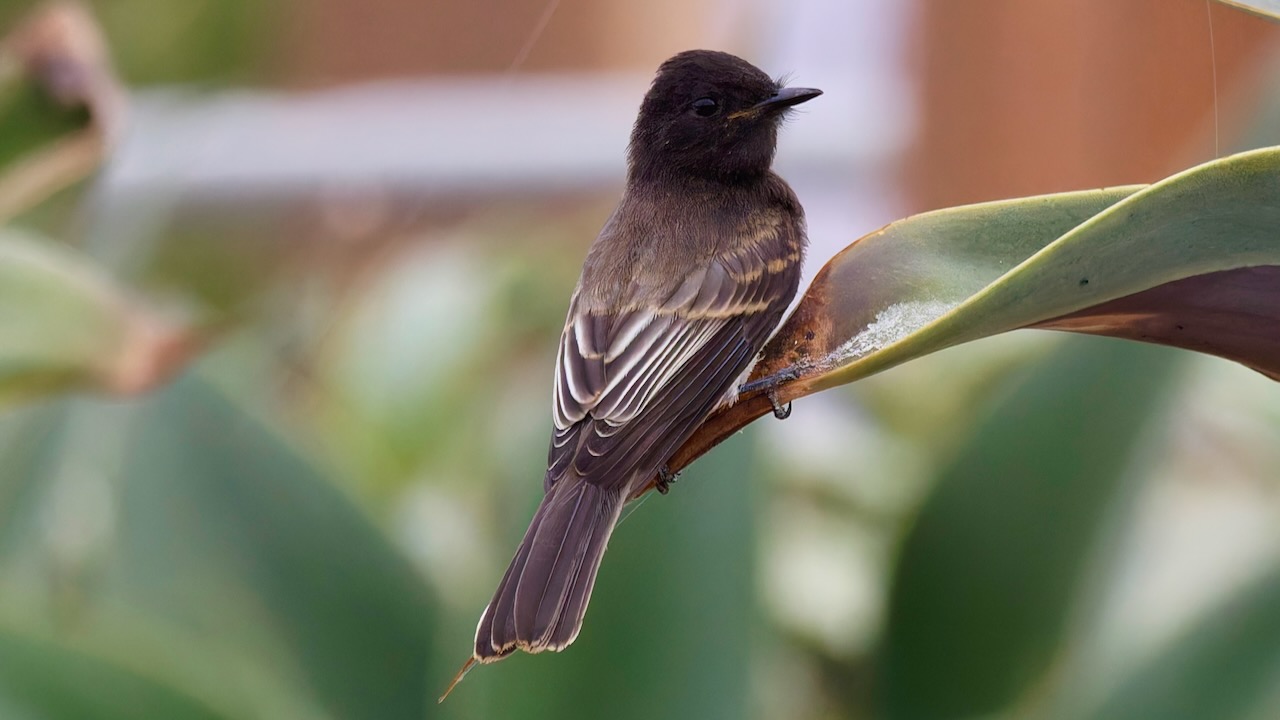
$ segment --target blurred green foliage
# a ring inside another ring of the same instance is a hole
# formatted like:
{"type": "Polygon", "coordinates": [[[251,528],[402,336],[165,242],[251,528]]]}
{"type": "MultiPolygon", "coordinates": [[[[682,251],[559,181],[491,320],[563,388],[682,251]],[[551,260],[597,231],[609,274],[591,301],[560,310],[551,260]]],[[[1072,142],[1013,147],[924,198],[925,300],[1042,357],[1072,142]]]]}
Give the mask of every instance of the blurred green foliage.
{"type": "Polygon", "coordinates": [[[228,717],[212,710],[204,704],[169,685],[133,671],[129,668],[45,639],[32,637],[20,632],[0,631],[0,679],[5,690],[0,699],[0,713],[15,720],[31,718],[96,718],[125,720],[143,717],[190,718],[194,720],[221,720],[228,717]]]}
{"type": "Polygon", "coordinates": [[[1280,662],[1280,619],[1275,611],[1280,601],[1280,567],[1273,567],[1231,599],[1212,609],[1204,620],[1186,631],[1167,650],[1125,681],[1089,718],[1099,720],[1117,720],[1148,717],[1169,720],[1195,720],[1201,718],[1265,718],[1275,715],[1277,696],[1275,674],[1280,662]]]}
{"type": "Polygon", "coordinates": [[[990,714],[1012,704],[1048,670],[1064,642],[1074,604],[1079,601],[1089,559],[1105,537],[1105,518],[1123,491],[1136,448],[1169,389],[1176,353],[1165,348],[1126,345],[1115,341],[1078,339],[1046,360],[1016,384],[939,474],[937,489],[922,508],[902,546],[892,587],[883,655],[883,675],[889,717],[903,718],[990,714]]]}
{"type": "MultiPolygon", "coordinates": [[[[120,75],[131,85],[151,85],[161,83],[182,83],[215,84],[264,82],[264,72],[279,45],[274,29],[280,27],[277,18],[282,9],[281,3],[269,0],[85,0],[100,22],[120,75]]],[[[24,16],[42,4],[42,0],[4,0],[0,5],[0,28],[10,28],[24,16]]]]}
{"type": "MultiPolygon", "coordinates": [[[[181,662],[214,670],[207,682],[244,673],[252,686],[254,673],[269,673],[283,682],[298,683],[335,717],[420,717],[432,673],[427,651],[433,604],[427,589],[380,532],[295,448],[195,374],[134,407],[76,401],[7,417],[4,429],[21,436],[33,425],[44,430],[24,440],[16,472],[6,473],[4,495],[15,500],[3,565],[13,571],[51,551],[46,568],[31,579],[57,600],[49,631],[82,635],[110,629],[114,616],[136,617],[188,650],[181,662]],[[92,456],[111,458],[109,473],[94,466],[92,456]],[[103,422],[113,425],[115,432],[98,433],[103,422]]],[[[244,702],[235,688],[221,687],[216,691],[225,706],[244,702]]]]}
{"type": "Polygon", "coordinates": [[[26,82],[20,82],[15,78],[7,82],[0,80],[0,167],[5,167],[14,161],[47,144],[87,125],[90,116],[84,107],[65,108],[51,98],[44,90],[26,82]]]}

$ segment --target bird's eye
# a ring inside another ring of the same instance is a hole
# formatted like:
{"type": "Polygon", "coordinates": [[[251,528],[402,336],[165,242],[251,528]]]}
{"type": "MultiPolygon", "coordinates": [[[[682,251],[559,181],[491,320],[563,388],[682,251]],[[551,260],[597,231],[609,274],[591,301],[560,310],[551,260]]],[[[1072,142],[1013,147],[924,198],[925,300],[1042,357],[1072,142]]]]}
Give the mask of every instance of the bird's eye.
{"type": "Polygon", "coordinates": [[[703,97],[693,102],[691,107],[694,113],[701,117],[709,117],[715,115],[719,110],[719,104],[715,99],[708,97],[703,97]]]}

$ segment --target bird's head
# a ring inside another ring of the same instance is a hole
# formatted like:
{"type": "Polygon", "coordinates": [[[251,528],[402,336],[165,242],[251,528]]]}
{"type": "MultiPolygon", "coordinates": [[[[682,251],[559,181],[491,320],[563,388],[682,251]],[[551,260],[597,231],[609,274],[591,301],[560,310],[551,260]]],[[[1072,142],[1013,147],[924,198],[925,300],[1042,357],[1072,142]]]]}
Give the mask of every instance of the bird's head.
{"type": "Polygon", "coordinates": [[[732,181],[760,176],[769,170],[775,152],[778,126],[788,109],[822,94],[818,89],[785,87],[751,64],[731,54],[703,49],[679,53],[662,64],[642,104],[631,138],[629,154],[631,176],[650,178],[691,175],[732,181]]]}

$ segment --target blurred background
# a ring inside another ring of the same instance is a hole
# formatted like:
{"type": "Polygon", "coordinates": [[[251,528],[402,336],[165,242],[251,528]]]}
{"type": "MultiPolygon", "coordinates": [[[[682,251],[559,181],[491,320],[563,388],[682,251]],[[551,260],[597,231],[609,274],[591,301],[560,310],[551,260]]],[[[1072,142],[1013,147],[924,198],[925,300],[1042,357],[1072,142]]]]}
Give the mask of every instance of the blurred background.
{"type": "MultiPolygon", "coordinates": [[[[806,279],[847,243],[901,216],[962,203],[1155,180],[1220,155],[1280,141],[1280,26],[1205,0],[1077,0],[1073,2],[822,0],[435,0],[101,0],[89,3],[125,90],[106,163],[94,177],[19,215],[5,231],[67,247],[153,305],[215,327],[194,362],[161,386],[123,398],[86,394],[34,399],[0,408],[0,718],[964,718],[1276,718],[1280,705],[1280,386],[1227,361],[1131,343],[1026,331],[947,351],[799,403],[787,422],[760,421],[689,468],[671,494],[636,502],[612,540],[581,638],[564,654],[516,658],[472,672],[443,706],[434,700],[468,654],[475,624],[537,503],[545,460],[554,347],[581,260],[620,192],[629,125],[653,71],[665,57],[694,46],[728,50],[826,95],[795,113],[783,132],[777,166],[807,207],[812,242],[806,279]]],[[[4,0],[0,29],[12,29],[36,4],[4,0]]]]}

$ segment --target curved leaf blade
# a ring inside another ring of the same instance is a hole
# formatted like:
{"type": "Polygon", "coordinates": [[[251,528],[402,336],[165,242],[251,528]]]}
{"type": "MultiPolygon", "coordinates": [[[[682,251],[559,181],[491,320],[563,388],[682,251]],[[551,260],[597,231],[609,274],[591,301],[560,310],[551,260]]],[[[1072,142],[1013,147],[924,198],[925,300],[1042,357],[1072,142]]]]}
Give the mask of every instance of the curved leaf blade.
{"type": "MultiPolygon", "coordinates": [[[[849,357],[845,349],[871,327],[846,327],[828,337],[826,363],[835,367],[815,373],[808,382],[815,390],[848,382],[922,355],[975,339],[1044,322],[1183,279],[1228,270],[1280,264],[1280,148],[1268,148],[1207,163],[1135,192],[1094,215],[1031,255],[989,285],[977,291],[937,319],[917,329],[907,327],[906,337],[849,357]]],[[[897,228],[904,236],[930,230],[908,220],[897,228]]],[[[1280,356],[1250,359],[1259,366],[1280,368],[1280,356]]],[[[835,289],[815,284],[810,293],[833,295],[835,289]]],[[[894,302],[918,301],[918,296],[909,295],[894,302]]],[[[852,255],[842,262],[859,262],[852,255]]],[[[883,314],[891,305],[874,310],[883,314]]]]}
{"type": "Polygon", "coordinates": [[[9,628],[0,628],[0,707],[44,720],[125,720],[142,717],[181,720],[230,720],[228,716],[180,690],[100,657],[85,653],[51,640],[15,632],[9,628]]]}
{"type": "MultiPolygon", "coordinates": [[[[942,210],[901,220],[854,243],[824,266],[793,314],[768,345],[752,376],[757,379],[789,370],[797,377],[777,389],[776,399],[783,402],[865,377],[921,356],[976,339],[1025,327],[1045,327],[1164,343],[1230,357],[1275,377],[1280,371],[1280,356],[1270,338],[1280,335],[1280,288],[1267,283],[1280,259],[1280,148],[1270,147],[1206,163],[1149,186],[1061,194],[942,210]],[[1106,304],[1133,297],[1133,303],[1154,302],[1170,294],[1179,302],[1142,313],[1117,312],[1106,304]],[[1162,295],[1144,293],[1182,282],[1162,295]],[[1252,337],[1231,336],[1232,327],[1252,337]],[[1151,331],[1154,322],[1165,331],[1151,331]]],[[[772,407],[759,393],[713,415],[677,453],[669,467],[679,469],[772,407]]]]}
{"type": "Polygon", "coordinates": [[[1087,579],[1090,559],[1105,531],[1107,511],[1123,491],[1131,459],[1164,395],[1179,355],[1166,350],[1095,339],[1078,339],[1046,359],[1000,403],[938,477],[935,490],[922,509],[903,545],[890,594],[888,620],[880,661],[885,706],[890,718],[965,717],[1004,710],[1027,696],[1058,656],[1087,579]]]}
{"type": "Polygon", "coordinates": [[[912,326],[921,327],[996,282],[1009,271],[1071,229],[1137,191],[1133,187],[1019,199],[946,209],[906,218],[864,237],[835,256],[818,274],[806,296],[766,350],[765,362],[772,366],[811,367],[802,381],[812,382],[842,372],[844,365],[910,339],[905,332],[912,326]]]}
{"type": "Polygon", "coordinates": [[[285,435],[195,372],[151,397],[139,410],[127,454],[122,460],[121,537],[112,579],[121,583],[121,602],[141,611],[174,618],[193,631],[214,635],[233,647],[275,659],[275,668],[283,678],[298,676],[326,709],[340,718],[421,718],[428,712],[444,672],[432,664],[434,597],[390,539],[285,435]]]}
{"type": "Polygon", "coordinates": [[[1280,380],[1280,313],[1277,304],[1277,290],[1280,286],[1280,264],[1227,270],[1189,277],[1040,323],[1034,327],[1107,336],[1184,348],[1233,360],[1252,368],[1275,380],[1280,380]]]}
{"type": "Polygon", "coordinates": [[[193,353],[201,342],[177,324],[143,306],[71,250],[11,232],[0,233],[0,406],[18,400],[70,389],[94,388],[123,393],[139,392],[164,379],[193,353]]]}
{"type": "Polygon", "coordinates": [[[1280,568],[1276,568],[1251,584],[1219,607],[1209,611],[1201,622],[1139,669],[1094,712],[1086,716],[1096,720],[1118,720],[1124,718],[1161,718],[1165,720],[1197,720],[1201,718],[1241,719],[1274,716],[1276,707],[1262,707],[1272,700],[1280,677],[1280,615],[1275,611],[1280,602],[1280,568]]]}

